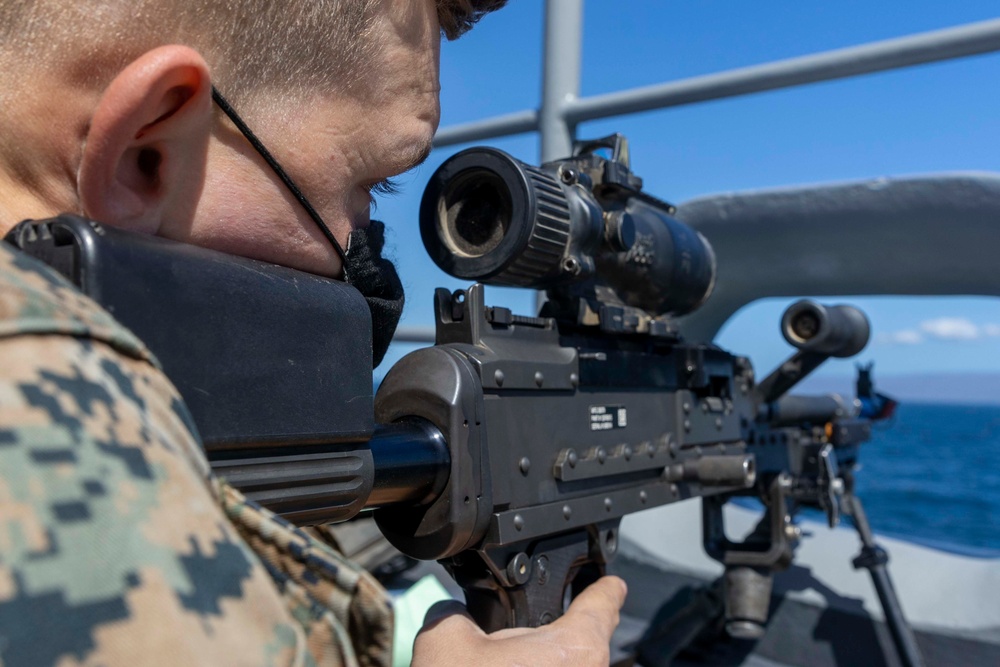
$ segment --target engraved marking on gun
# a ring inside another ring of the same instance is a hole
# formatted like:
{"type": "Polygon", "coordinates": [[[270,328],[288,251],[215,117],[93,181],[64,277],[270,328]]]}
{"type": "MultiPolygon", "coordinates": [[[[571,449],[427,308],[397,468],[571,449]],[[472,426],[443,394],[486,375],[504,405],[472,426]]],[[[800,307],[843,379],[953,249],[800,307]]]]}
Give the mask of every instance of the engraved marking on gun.
{"type": "Polygon", "coordinates": [[[625,257],[625,261],[631,263],[641,265],[647,265],[652,264],[655,254],[655,241],[652,234],[637,233],[634,243],[628,252],[625,257]]]}
{"type": "Polygon", "coordinates": [[[553,474],[556,479],[563,481],[571,481],[596,478],[665,467],[669,462],[669,450],[667,439],[663,439],[663,444],[657,445],[647,441],[634,446],[625,443],[617,445],[609,451],[606,447],[594,446],[581,455],[574,449],[568,448],[561,450],[554,466],[553,474]]]}
{"type": "Polygon", "coordinates": [[[592,405],[589,410],[590,426],[590,431],[601,431],[615,429],[625,428],[627,424],[627,409],[621,405],[592,405]]]}

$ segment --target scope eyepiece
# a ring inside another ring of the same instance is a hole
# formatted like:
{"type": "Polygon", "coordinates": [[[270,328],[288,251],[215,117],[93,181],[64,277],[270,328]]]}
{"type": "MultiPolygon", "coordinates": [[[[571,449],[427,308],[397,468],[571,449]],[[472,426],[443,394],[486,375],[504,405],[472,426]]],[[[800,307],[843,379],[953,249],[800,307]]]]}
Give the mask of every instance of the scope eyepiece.
{"type": "Polygon", "coordinates": [[[439,216],[443,223],[441,230],[449,247],[454,253],[471,258],[480,258],[492,251],[501,243],[511,224],[512,205],[510,191],[495,173],[478,169],[470,169],[450,184],[439,205],[439,216]]]}
{"type": "Polygon", "coordinates": [[[569,205],[561,188],[552,175],[524,164],[496,149],[478,148],[464,151],[447,160],[431,178],[423,197],[420,209],[420,229],[424,244],[433,261],[443,270],[456,277],[507,286],[542,287],[561,272],[561,262],[569,241],[570,222],[569,205]]]}
{"type": "Polygon", "coordinates": [[[782,333],[787,342],[793,346],[804,351],[810,351],[837,357],[849,357],[858,353],[866,346],[870,336],[870,326],[867,317],[858,309],[847,305],[825,306],[810,300],[800,300],[789,307],[782,316],[781,327],[782,333]]]}

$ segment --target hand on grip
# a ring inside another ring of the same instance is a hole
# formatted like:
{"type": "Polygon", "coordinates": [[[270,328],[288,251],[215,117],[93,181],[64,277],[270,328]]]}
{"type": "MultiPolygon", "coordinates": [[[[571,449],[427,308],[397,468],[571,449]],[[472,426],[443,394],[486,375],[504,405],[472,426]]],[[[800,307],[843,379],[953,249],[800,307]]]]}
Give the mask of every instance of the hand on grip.
{"type": "Polygon", "coordinates": [[[609,661],[611,636],[619,621],[619,612],[624,602],[627,590],[625,583],[617,577],[605,576],[589,586],[574,599],[565,614],[552,623],[538,628],[514,628],[501,630],[488,634],[478,627],[461,604],[456,602],[439,603],[428,612],[424,626],[415,640],[412,667],[474,665],[485,667],[514,665],[556,667],[562,665],[575,667],[606,666],[609,661]]]}

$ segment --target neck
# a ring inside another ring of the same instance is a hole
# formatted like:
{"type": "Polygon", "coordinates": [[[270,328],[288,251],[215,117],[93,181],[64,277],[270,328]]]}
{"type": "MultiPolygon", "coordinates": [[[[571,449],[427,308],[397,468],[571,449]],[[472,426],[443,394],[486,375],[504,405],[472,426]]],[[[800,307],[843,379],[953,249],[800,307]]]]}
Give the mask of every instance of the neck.
{"type": "Polygon", "coordinates": [[[59,208],[27,191],[23,187],[10,183],[7,174],[0,174],[0,238],[4,235],[18,223],[26,219],[40,219],[51,217],[59,212],[59,208]]]}

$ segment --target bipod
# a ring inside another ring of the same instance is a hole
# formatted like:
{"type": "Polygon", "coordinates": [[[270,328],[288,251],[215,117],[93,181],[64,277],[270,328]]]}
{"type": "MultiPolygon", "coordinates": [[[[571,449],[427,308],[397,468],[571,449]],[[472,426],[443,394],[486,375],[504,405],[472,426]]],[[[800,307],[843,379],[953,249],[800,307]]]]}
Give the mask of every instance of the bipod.
{"type": "Polygon", "coordinates": [[[912,629],[905,619],[899,600],[887,569],[889,558],[887,552],[876,543],[860,499],[850,491],[844,494],[843,501],[847,512],[853,517],[853,522],[862,542],[861,553],[851,561],[855,569],[868,569],[901,663],[905,667],[923,667],[923,661],[912,629]]]}

